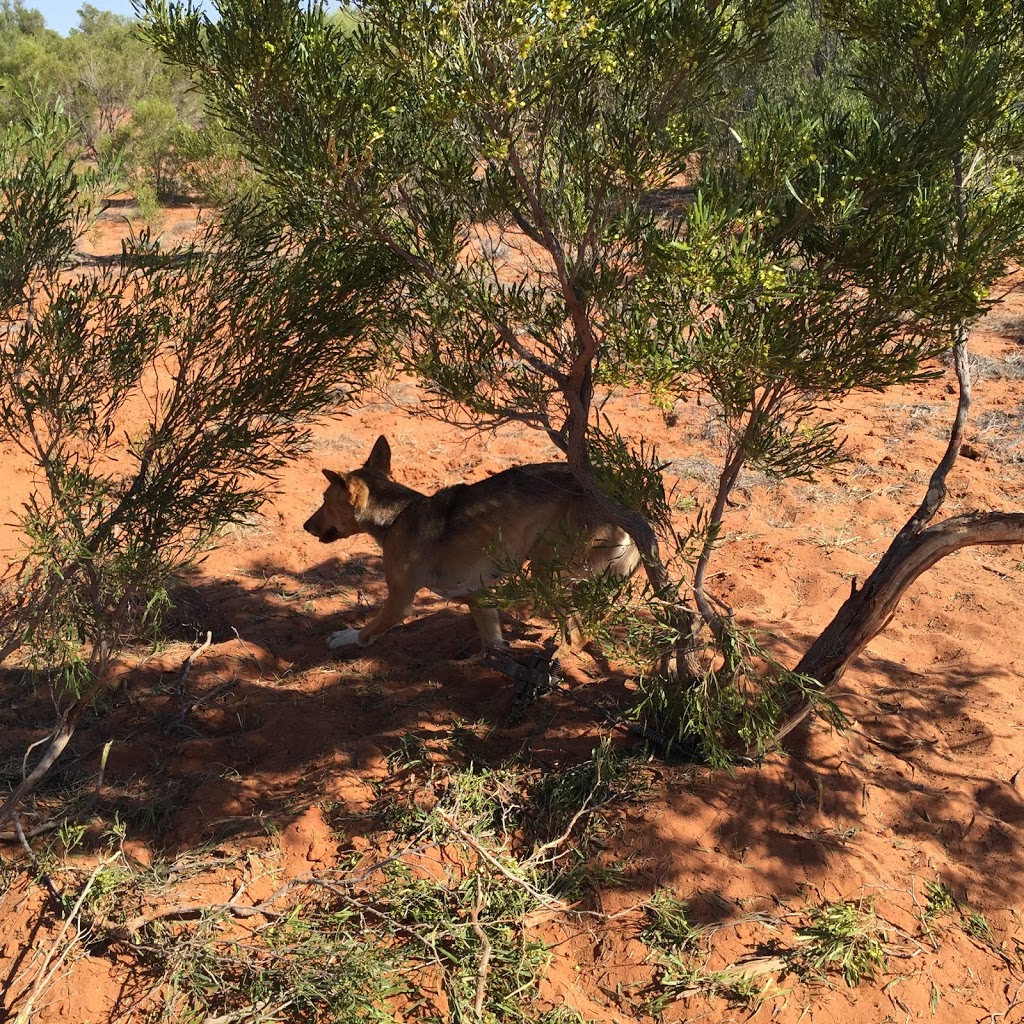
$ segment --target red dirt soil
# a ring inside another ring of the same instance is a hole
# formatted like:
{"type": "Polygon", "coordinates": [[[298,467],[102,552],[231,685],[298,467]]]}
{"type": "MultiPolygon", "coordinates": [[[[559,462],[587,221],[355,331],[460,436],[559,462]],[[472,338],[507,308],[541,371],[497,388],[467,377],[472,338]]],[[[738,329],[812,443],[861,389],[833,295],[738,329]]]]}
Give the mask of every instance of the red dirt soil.
{"type": "MultiPolygon", "coordinates": [[[[714,926],[708,970],[771,954],[773,938],[791,940],[798,911],[828,902],[872,900],[887,935],[890,961],[875,980],[849,989],[837,975],[815,984],[778,970],[754,977],[768,997],[759,1015],[783,1022],[1024,1022],[1024,857],[1024,550],[964,549],[932,569],[907,594],[894,620],[847,674],[837,700],[854,724],[841,736],[817,721],[762,767],[729,774],[648,762],[646,792],[618,810],[600,861],[623,869],[624,885],[596,889],[588,907],[607,916],[551,915],[533,928],[553,949],[539,1008],[566,1005],[594,1022],[649,1020],[644,1008],[660,969],[638,935],[648,919],[639,905],[661,886],[688,900],[695,922],[714,926]],[[938,879],[989,922],[991,942],[947,921],[934,944],[921,928],[927,883],[938,879]]],[[[492,766],[510,758],[549,770],[583,761],[607,731],[587,710],[556,693],[530,708],[520,726],[507,726],[512,684],[474,659],[478,634],[465,608],[423,595],[411,620],[368,651],[334,661],[323,643],[328,631],[363,623],[383,593],[379,554],[365,536],[323,547],[300,529],[324,490],[320,467],[347,470],[360,463],[381,432],[392,442],[395,479],[425,491],[557,455],[547,441],[516,426],[472,435],[430,417],[415,383],[402,380],[317,425],[312,450],[280,473],[260,520],[228,532],[178,594],[172,644],[128,664],[100,714],[84,722],[64,758],[81,777],[96,778],[104,744],[112,743],[103,781],[103,799],[156,808],[153,828],[130,830],[123,848],[135,864],[206,856],[212,864],[177,887],[181,900],[222,901],[247,881],[247,900],[263,899],[287,878],[332,866],[344,852],[374,843],[357,832],[390,753],[409,732],[429,741],[469,722],[471,757],[492,766]],[[177,691],[181,664],[209,629],[214,641],[190,669],[186,699],[177,691]],[[328,818],[348,815],[341,842],[328,818]]],[[[766,631],[778,656],[793,665],[916,506],[944,446],[956,399],[949,374],[929,384],[854,398],[832,411],[848,438],[850,466],[811,485],[744,478],[712,566],[714,589],[746,625],[766,631]]],[[[954,470],[944,515],[976,509],[1021,510],[1024,484],[1024,380],[998,374],[1008,356],[1024,356],[1024,276],[1006,281],[1006,296],[972,335],[972,352],[982,360],[968,444],[954,470]]],[[[685,528],[694,507],[709,503],[719,453],[702,408],[682,404],[673,427],[641,397],[620,396],[605,410],[626,437],[656,443],[685,528]]],[[[38,1005],[38,1022],[144,1020],[145,970],[113,947],[84,953],[65,965],[38,1005]]],[[[53,942],[60,925],[25,872],[5,871],[0,899],[0,984],[11,999],[32,952],[53,942]]],[[[17,761],[52,725],[52,707],[7,682],[15,703],[1,712],[0,761],[17,761]]],[[[585,652],[568,668],[570,685],[625,701],[634,683],[585,652]]],[[[664,1020],[747,1020],[753,1009],[699,993],[668,1005],[664,1020]]],[[[4,525],[26,495],[32,472],[10,451],[1,463],[4,525]]],[[[96,252],[116,250],[117,223],[110,220],[91,241],[96,252]]],[[[195,211],[178,211],[164,227],[183,233],[195,211]]],[[[515,641],[546,624],[506,622],[515,641]]],[[[10,553],[17,539],[6,525],[0,547],[10,553]]],[[[633,742],[612,730],[616,746],[633,742]]]]}

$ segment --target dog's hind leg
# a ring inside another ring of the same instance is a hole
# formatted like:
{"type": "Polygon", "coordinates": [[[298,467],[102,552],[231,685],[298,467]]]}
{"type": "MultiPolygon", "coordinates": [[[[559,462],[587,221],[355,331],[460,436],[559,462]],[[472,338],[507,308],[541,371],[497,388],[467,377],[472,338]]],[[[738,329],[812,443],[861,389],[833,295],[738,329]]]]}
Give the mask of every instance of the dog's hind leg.
{"type": "Polygon", "coordinates": [[[499,616],[497,609],[493,607],[480,606],[474,598],[469,598],[467,602],[474,620],[480,634],[484,652],[491,646],[503,647],[508,645],[502,635],[499,616]]]}
{"type": "Polygon", "coordinates": [[[598,573],[610,571],[623,578],[630,578],[639,567],[642,561],[639,551],[630,537],[624,530],[610,523],[594,532],[591,538],[591,545],[587,557],[587,564],[592,573],[598,573]]]}
{"type": "MultiPolygon", "coordinates": [[[[596,528],[589,536],[589,549],[586,554],[586,572],[594,576],[606,573],[626,579],[632,576],[641,563],[640,554],[633,541],[624,530],[610,523],[596,528]]],[[[582,647],[585,639],[582,619],[578,612],[571,610],[559,619],[559,644],[555,655],[561,658],[570,651],[582,647]]],[[[563,576],[571,590],[572,574],[564,572],[563,576]]]]}

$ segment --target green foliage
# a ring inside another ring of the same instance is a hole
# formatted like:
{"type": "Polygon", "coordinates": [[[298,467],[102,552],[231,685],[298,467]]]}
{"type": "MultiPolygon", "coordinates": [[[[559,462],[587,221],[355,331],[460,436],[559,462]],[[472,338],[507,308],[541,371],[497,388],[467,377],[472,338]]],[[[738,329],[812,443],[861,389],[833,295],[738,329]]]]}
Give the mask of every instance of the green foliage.
{"type": "Polygon", "coordinates": [[[955,5],[927,0],[896,6],[876,0],[835,0],[827,6],[839,29],[858,44],[854,69],[856,84],[876,113],[916,139],[917,148],[943,173],[931,177],[939,202],[945,203],[947,245],[942,255],[962,291],[974,288],[981,303],[992,281],[1001,273],[1008,253],[1020,247],[1022,188],[1018,164],[1024,138],[1024,34],[1021,30],[1024,4],[997,0],[955,5]]]}
{"type": "Polygon", "coordinates": [[[65,72],[57,55],[63,42],[57,34],[46,29],[42,15],[19,0],[0,0],[0,124],[5,124],[24,112],[32,101],[50,94],[54,83],[65,80],[65,72]]]}
{"type": "Polygon", "coordinates": [[[849,80],[854,53],[850,41],[837,31],[816,0],[789,0],[771,31],[771,48],[764,61],[755,65],[748,65],[739,71],[733,83],[734,92],[729,94],[716,114],[724,126],[733,124],[758,104],[771,106],[796,99],[800,106],[816,113],[856,109],[861,103],[849,80]]]}
{"type": "Polygon", "coordinates": [[[959,904],[954,894],[941,880],[925,881],[925,888],[927,900],[924,916],[927,924],[941,917],[955,913],[958,909],[959,904]]]}
{"type": "Polygon", "coordinates": [[[745,1007],[752,1015],[756,1013],[764,1001],[770,997],[771,982],[760,983],[757,977],[749,975],[739,966],[717,971],[694,965],[675,955],[670,955],[667,959],[667,966],[660,980],[662,991],[648,1003],[651,1014],[661,1016],[673,1001],[702,993],[709,997],[722,997],[734,1005],[745,1007]]]}
{"type": "Polygon", "coordinates": [[[640,511],[651,521],[667,528],[670,518],[662,474],[665,464],[658,459],[656,449],[641,440],[635,448],[607,421],[594,427],[589,438],[589,448],[592,470],[595,481],[603,493],[628,508],[640,511]]]}
{"type": "Polygon", "coordinates": [[[407,991],[402,950],[389,944],[387,934],[375,935],[376,922],[364,921],[356,910],[323,908],[312,902],[305,908],[297,907],[279,923],[262,931],[259,943],[226,940],[205,929],[174,942],[164,935],[151,942],[156,949],[154,966],[168,979],[160,1021],[205,1020],[214,1009],[245,1008],[249,1019],[269,1020],[285,1009],[295,1020],[333,1019],[384,1023],[396,1020],[386,1001],[407,991]]]}
{"type": "Polygon", "coordinates": [[[643,287],[643,252],[659,228],[642,200],[645,193],[668,183],[692,150],[694,111],[715,87],[723,67],[738,64],[759,48],[772,4],[751,4],[708,11],[698,5],[590,5],[460,2],[430,11],[413,2],[363,5],[359,30],[344,36],[316,10],[305,12],[284,2],[264,6],[258,18],[247,4],[223,2],[218,17],[152,0],[148,35],[164,53],[198,75],[220,115],[232,125],[294,219],[358,226],[406,260],[411,320],[405,339],[405,357],[448,409],[453,403],[475,420],[520,419],[547,427],[570,418],[570,392],[581,394],[588,413],[590,362],[619,322],[650,323],[657,299],[643,287]]]}
{"type": "Polygon", "coordinates": [[[189,159],[189,150],[195,130],[179,119],[177,110],[169,99],[155,98],[142,98],[134,106],[130,119],[117,126],[103,139],[101,154],[118,153],[130,166],[144,170],[146,182],[151,182],[156,195],[162,198],[173,198],[173,189],[189,159]]]}
{"type": "Polygon", "coordinates": [[[22,0],[0,0],[0,34],[38,35],[44,31],[45,23],[42,15],[38,10],[27,7],[22,0]]]}
{"type": "Polygon", "coordinates": [[[219,124],[206,116],[187,76],[161,63],[157,55],[137,36],[135,21],[86,4],[79,10],[80,24],[66,39],[45,28],[40,14],[24,7],[19,0],[5,0],[0,12],[0,120],[15,121],[43,105],[58,104],[78,124],[87,154],[121,175],[115,185],[132,191],[147,190],[162,202],[187,193],[222,204],[253,185],[252,171],[244,164],[233,141],[219,124]]]}
{"type": "Polygon", "coordinates": [[[826,6],[835,23],[846,36],[859,42],[854,65],[857,86],[874,105],[909,123],[920,121],[923,113],[942,120],[947,130],[947,148],[954,151],[967,143],[1019,141],[1021,82],[1019,72],[1024,49],[1021,27],[1022,5],[1016,0],[980,0],[966,5],[923,0],[894,5],[881,0],[831,0],[826,6]]]}
{"type": "Polygon", "coordinates": [[[775,727],[794,692],[810,703],[839,728],[846,722],[838,707],[823,694],[819,681],[795,674],[780,664],[754,635],[737,630],[731,623],[718,643],[724,652],[689,686],[681,689],[673,680],[654,673],[640,677],[637,702],[632,714],[647,727],[664,735],[670,751],[682,756],[696,757],[715,768],[727,768],[734,764],[737,754],[744,752],[757,762],[775,747],[775,727]]]}
{"type": "Polygon", "coordinates": [[[590,1024],[585,1017],[578,1011],[565,1007],[559,1007],[550,1010],[537,1018],[537,1024],[590,1024]]]}
{"type": "Polygon", "coordinates": [[[91,180],[75,173],[72,147],[75,135],[71,122],[57,107],[44,112],[38,123],[8,124],[0,137],[0,235],[3,241],[0,251],[0,310],[7,312],[21,301],[35,273],[56,277],[63,269],[75,241],[88,222],[89,210],[87,194],[91,180]]]}
{"type": "Polygon", "coordinates": [[[688,916],[689,907],[687,901],[677,898],[670,889],[660,888],[652,896],[646,908],[650,923],[641,931],[640,937],[647,944],[669,952],[678,952],[692,949],[699,940],[702,930],[691,922],[688,916]]]}
{"type": "Polygon", "coordinates": [[[1002,951],[1002,944],[993,931],[985,915],[957,898],[951,889],[939,879],[925,882],[926,904],[922,919],[926,931],[930,932],[937,921],[941,918],[957,915],[959,925],[968,935],[999,953],[1002,951]]]}
{"type": "Polygon", "coordinates": [[[9,128],[0,141],[0,312],[8,339],[0,371],[0,430],[39,467],[41,485],[32,491],[20,519],[29,547],[4,618],[3,647],[27,645],[43,663],[65,668],[77,690],[88,658],[152,626],[162,610],[164,589],[224,525],[250,516],[263,499],[269,475],[303,441],[309,416],[357,387],[374,354],[356,339],[380,268],[360,254],[321,237],[298,240],[240,207],[195,246],[164,250],[144,233],[126,242],[121,262],[89,274],[68,275],[65,268],[88,217],[79,180],[64,152],[73,134],[67,121],[52,113],[43,121],[9,128]]]}
{"type": "Polygon", "coordinates": [[[592,811],[603,805],[636,794],[637,784],[632,772],[633,762],[614,751],[606,738],[592,751],[590,759],[566,770],[541,776],[528,793],[529,810],[524,819],[524,824],[532,837],[539,841],[548,841],[562,834],[579,820],[580,813],[588,808],[592,811]]]}
{"type": "Polygon", "coordinates": [[[470,1010],[477,987],[477,968],[482,954],[481,931],[486,937],[490,950],[487,979],[487,1005],[495,1020],[527,1022],[532,1019],[522,997],[531,992],[548,957],[541,943],[525,940],[519,927],[522,917],[534,904],[528,890],[501,876],[495,877],[489,871],[468,873],[464,878],[439,885],[435,879],[414,879],[400,867],[389,872],[389,879],[375,895],[384,917],[384,927],[399,935],[404,931],[426,936],[443,972],[445,991],[451,1005],[458,1008],[455,1019],[470,1010]],[[476,927],[466,925],[467,909],[471,907],[476,927]]]}
{"type": "Polygon", "coordinates": [[[802,958],[814,970],[838,969],[850,987],[855,987],[863,980],[873,980],[879,970],[885,970],[887,961],[877,919],[871,906],[865,908],[850,902],[843,902],[812,909],[811,924],[797,932],[803,943],[802,958]]]}
{"type": "Polygon", "coordinates": [[[968,908],[964,908],[965,912],[963,924],[964,930],[970,935],[985,945],[997,950],[1000,948],[1000,944],[985,915],[981,912],[968,908]]]}
{"type": "MultiPolygon", "coordinates": [[[[288,1020],[391,1021],[411,1016],[425,1022],[482,1020],[496,1024],[581,1024],[582,1018],[564,1009],[541,1013],[534,1002],[549,954],[528,925],[531,915],[562,905],[554,894],[579,875],[593,838],[605,833],[607,808],[631,793],[623,762],[602,746],[589,761],[562,772],[511,768],[489,771],[416,759],[428,772],[395,772],[366,820],[379,822],[379,853],[356,857],[319,874],[315,883],[299,878],[278,892],[249,921],[244,936],[225,926],[225,905],[214,904],[204,913],[138,923],[137,915],[153,907],[172,908],[212,864],[202,858],[182,857],[173,865],[158,860],[146,870],[110,851],[94,873],[83,870],[79,857],[68,861],[46,854],[46,864],[71,904],[89,886],[81,918],[100,942],[113,932],[124,949],[145,964],[140,983],[151,987],[153,1020],[179,1021],[243,1015],[256,1021],[288,1020]],[[392,830],[391,802],[416,808],[416,821],[400,835],[392,830]],[[539,846],[531,826],[539,808],[546,808],[545,843],[539,846]],[[134,921],[138,931],[126,932],[125,924],[134,921]],[[428,792],[436,801],[424,810],[428,792]]],[[[118,842],[125,837],[116,818],[108,830],[118,842]]]]}

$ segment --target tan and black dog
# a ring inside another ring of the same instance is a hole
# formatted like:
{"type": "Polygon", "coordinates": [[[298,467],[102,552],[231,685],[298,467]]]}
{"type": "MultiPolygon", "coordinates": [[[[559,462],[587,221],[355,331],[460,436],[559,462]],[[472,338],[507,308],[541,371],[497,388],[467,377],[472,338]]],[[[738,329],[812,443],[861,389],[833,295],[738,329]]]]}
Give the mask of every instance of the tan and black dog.
{"type": "Polygon", "coordinates": [[[329,483],[322,505],[304,524],[304,529],[324,543],[367,532],[381,545],[388,597],[368,625],[334,632],[327,639],[331,650],[372,644],[383,632],[401,623],[410,614],[416,594],[426,587],[442,597],[461,599],[468,604],[485,647],[503,644],[497,609],[477,603],[476,596],[501,579],[500,565],[523,564],[532,559],[559,561],[567,546],[571,548],[569,572],[598,573],[608,571],[623,577],[631,576],[640,563],[639,553],[627,534],[595,512],[565,464],[535,464],[511,468],[474,484],[457,484],[427,496],[391,480],[391,449],[384,435],[379,437],[363,467],[347,473],[322,470],[329,483]]]}

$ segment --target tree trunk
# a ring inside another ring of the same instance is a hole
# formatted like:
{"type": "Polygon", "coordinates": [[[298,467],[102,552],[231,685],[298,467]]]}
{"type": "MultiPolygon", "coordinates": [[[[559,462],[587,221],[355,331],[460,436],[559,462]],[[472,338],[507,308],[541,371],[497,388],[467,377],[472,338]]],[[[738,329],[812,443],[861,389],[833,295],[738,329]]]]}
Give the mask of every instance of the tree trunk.
{"type": "MultiPolygon", "coordinates": [[[[663,653],[658,668],[661,673],[674,678],[680,686],[688,686],[700,676],[701,668],[697,640],[701,619],[697,612],[684,607],[678,602],[676,590],[662,560],[656,531],[646,516],[611,499],[599,489],[593,477],[586,440],[590,394],[573,389],[571,382],[563,382],[562,389],[570,412],[560,432],[568,464],[576,481],[596,508],[613,523],[627,533],[637,547],[654,597],[664,602],[664,612],[671,626],[677,631],[678,639],[672,649],[663,653]]],[[[588,387],[592,378],[589,369],[585,377],[588,387]]]]}
{"type": "MultiPolygon", "coordinates": [[[[967,425],[971,403],[971,384],[968,354],[969,329],[965,323],[954,328],[953,363],[959,390],[957,407],[944,454],[932,474],[926,493],[915,513],[906,521],[859,592],[854,584],[849,597],[794,670],[819,682],[826,693],[842,676],[849,664],[888,623],[905,591],[918,576],[948,554],[960,548],[977,544],[1015,543],[1024,540],[1024,517],[1012,514],[980,513],[955,518],[926,529],[946,498],[946,479],[960,453],[967,425]]],[[[807,717],[813,705],[795,691],[783,710],[775,739],[781,740],[807,717]]]]}
{"type": "MultiPolygon", "coordinates": [[[[850,663],[888,623],[904,593],[919,576],[943,558],[962,548],[977,545],[1024,544],[1024,513],[987,512],[963,515],[938,523],[916,534],[900,534],[862,588],[853,590],[836,615],[803,656],[795,671],[819,681],[826,692],[839,681],[850,663]]],[[[785,711],[775,739],[781,739],[804,720],[812,706],[795,695],[785,711]]]]}

